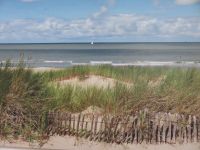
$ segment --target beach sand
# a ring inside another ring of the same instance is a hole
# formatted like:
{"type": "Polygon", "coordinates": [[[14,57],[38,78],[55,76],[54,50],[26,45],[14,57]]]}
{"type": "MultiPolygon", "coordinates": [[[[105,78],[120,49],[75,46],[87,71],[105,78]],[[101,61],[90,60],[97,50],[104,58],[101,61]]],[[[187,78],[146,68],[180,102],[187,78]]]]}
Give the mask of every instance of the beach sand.
{"type": "Polygon", "coordinates": [[[146,143],[140,144],[122,144],[122,145],[103,143],[104,142],[98,143],[100,142],[95,142],[84,139],[74,137],[66,136],[54,136],[50,138],[46,144],[45,144],[40,148],[36,145],[38,144],[30,144],[27,142],[21,142],[19,141],[11,143],[7,142],[2,143],[1,141],[0,144],[0,150],[10,150],[16,147],[16,148],[21,149],[25,148],[26,149],[38,148],[41,149],[48,149],[67,150],[115,150],[134,150],[132,149],[141,150],[199,150],[200,148],[200,143],[186,144],[156,144],[158,145],[152,144],[144,144],[146,143]]]}

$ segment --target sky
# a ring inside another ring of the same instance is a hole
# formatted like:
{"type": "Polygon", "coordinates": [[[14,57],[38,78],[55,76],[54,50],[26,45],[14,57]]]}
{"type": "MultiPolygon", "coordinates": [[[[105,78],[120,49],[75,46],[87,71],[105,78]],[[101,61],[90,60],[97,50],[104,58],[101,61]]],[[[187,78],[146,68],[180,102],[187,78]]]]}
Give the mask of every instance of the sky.
{"type": "Polygon", "coordinates": [[[0,0],[0,43],[42,43],[55,42],[92,42],[90,41],[99,42],[200,42],[200,0],[0,0]]]}

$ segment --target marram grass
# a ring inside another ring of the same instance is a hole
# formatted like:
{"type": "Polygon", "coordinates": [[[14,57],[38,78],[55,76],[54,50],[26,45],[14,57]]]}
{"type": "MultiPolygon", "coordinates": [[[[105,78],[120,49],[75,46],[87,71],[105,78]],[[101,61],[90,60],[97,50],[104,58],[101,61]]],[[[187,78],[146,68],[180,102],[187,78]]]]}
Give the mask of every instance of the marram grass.
{"type": "Polygon", "coordinates": [[[72,67],[57,71],[53,71],[40,73],[45,78],[47,82],[51,82],[68,79],[76,76],[76,77],[92,75],[98,75],[106,77],[113,78],[117,80],[127,82],[132,84],[132,86],[125,86],[121,84],[117,84],[115,87],[106,89],[102,88],[93,87],[85,88],[76,86],[76,89],[72,86],[61,87],[52,85],[48,87],[51,92],[49,93],[55,93],[51,96],[52,98],[52,109],[59,109],[77,112],[81,111],[88,107],[88,106],[95,105],[102,108],[107,112],[115,113],[116,112],[126,111],[129,112],[138,110],[147,107],[155,111],[177,112],[191,114],[200,114],[200,70],[197,68],[180,68],[172,67],[174,68],[166,67],[135,67],[131,66],[119,67],[115,67],[107,65],[101,66],[78,66],[72,67]]]}
{"type": "MultiPolygon", "coordinates": [[[[36,134],[42,132],[45,125],[45,118],[32,117],[30,121],[30,114],[43,117],[50,110],[54,110],[76,112],[80,112],[91,106],[96,106],[102,108],[105,113],[111,113],[116,114],[129,113],[146,108],[148,108],[153,111],[159,111],[200,115],[200,70],[197,68],[193,68],[145,67],[135,67],[131,66],[115,67],[107,65],[99,66],[76,66],[54,71],[39,72],[35,72],[31,69],[19,64],[16,68],[12,68],[13,65],[8,62],[6,64],[2,64],[0,68],[0,108],[1,114],[8,114],[19,113],[16,115],[22,115],[24,118],[24,124],[26,125],[24,129],[20,127],[15,134],[18,135],[22,134],[26,136],[30,130],[36,130],[36,134]],[[90,75],[97,75],[115,79],[120,81],[113,87],[101,88],[94,86],[85,87],[69,85],[63,87],[55,83],[58,81],[64,80],[79,76],[79,80],[83,80],[90,75]],[[43,121],[44,125],[37,126],[37,120],[43,121]],[[121,81],[132,84],[129,87],[124,84],[121,84],[121,81]]],[[[9,126],[5,126],[5,130],[9,133],[13,133],[13,128],[9,126]]]]}

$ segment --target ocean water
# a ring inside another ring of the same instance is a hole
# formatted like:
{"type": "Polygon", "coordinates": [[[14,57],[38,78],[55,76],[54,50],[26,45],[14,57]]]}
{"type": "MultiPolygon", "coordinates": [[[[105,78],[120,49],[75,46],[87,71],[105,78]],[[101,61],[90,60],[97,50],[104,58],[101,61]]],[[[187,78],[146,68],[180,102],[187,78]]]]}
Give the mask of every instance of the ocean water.
{"type": "Polygon", "coordinates": [[[200,43],[190,43],[184,42],[186,43],[95,43],[93,44],[89,43],[85,43],[51,44],[0,44],[0,62],[5,62],[8,58],[14,63],[18,62],[21,54],[24,54],[24,59],[29,66],[34,67],[66,67],[74,65],[86,65],[109,64],[115,66],[131,65],[140,66],[200,66],[200,43]]]}

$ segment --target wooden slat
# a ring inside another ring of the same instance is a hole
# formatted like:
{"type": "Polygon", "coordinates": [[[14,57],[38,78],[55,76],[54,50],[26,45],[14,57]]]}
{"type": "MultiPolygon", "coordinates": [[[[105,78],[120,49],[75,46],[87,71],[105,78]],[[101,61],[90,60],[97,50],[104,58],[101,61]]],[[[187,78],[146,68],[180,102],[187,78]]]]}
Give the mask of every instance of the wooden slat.
{"type": "Polygon", "coordinates": [[[186,119],[184,115],[182,115],[183,123],[183,143],[186,143],[187,141],[187,130],[186,126],[188,126],[186,124],[186,122],[187,124],[186,119]]]}
{"type": "Polygon", "coordinates": [[[69,131],[69,136],[71,133],[71,127],[72,121],[71,123],[72,117],[71,112],[68,117],[69,117],[69,126],[68,124],[69,131]]]}
{"type": "Polygon", "coordinates": [[[85,138],[89,137],[88,136],[88,131],[89,133],[88,128],[88,121],[86,121],[85,124],[85,138]]]}
{"type": "Polygon", "coordinates": [[[198,116],[197,123],[197,142],[200,142],[200,121],[198,116]]]}
{"type": "Polygon", "coordinates": [[[85,115],[82,115],[81,122],[80,124],[81,128],[79,132],[80,137],[84,136],[84,131],[85,133],[84,128],[85,115]]]}
{"type": "Polygon", "coordinates": [[[101,141],[101,139],[103,132],[103,120],[104,122],[103,118],[100,118],[99,122],[100,120],[100,126],[98,134],[98,141],[101,141]]]}
{"type": "Polygon", "coordinates": [[[115,122],[113,134],[112,142],[115,142],[117,137],[117,131],[119,124],[120,120],[121,119],[117,117],[115,122]]]}
{"type": "Polygon", "coordinates": [[[188,142],[191,142],[191,137],[192,139],[191,132],[191,127],[192,119],[191,115],[189,115],[187,128],[188,134],[188,142]]]}
{"type": "Polygon", "coordinates": [[[156,117],[157,131],[157,136],[156,134],[157,138],[157,143],[160,143],[160,133],[161,129],[160,124],[160,113],[158,113],[157,112],[156,117]]]}
{"type": "Polygon", "coordinates": [[[72,115],[72,119],[73,123],[72,128],[72,135],[75,135],[75,126],[76,120],[75,115],[72,115]]]}
{"type": "Polygon", "coordinates": [[[94,131],[94,135],[93,133],[94,137],[94,140],[98,139],[97,138],[97,130],[98,120],[98,116],[96,116],[95,118],[94,131]]]}
{"type": "Polygon", "coordinates": [[[79,134],[79,128],[81,116],[81,114],[79,114],[78,117],[76,129],[76,136],[80,135],[79,134]]]}
{"type": "Polygon", "coordinates": [[[137,124],[138,120],[138,116],[136,116],[136,119],[134,121],[134,141],[133,139],[134,143],[138,143],[138,128],[137,124]]]}
{"type": "Polygon", "coordinates": [[[162,138],[162,143],[166,143],[166,131],[168,127],[168,122],[167,113],[165,113],[163,117],[163,125],[162,138]]]}
{"type": "Polygon", "coordinates": [[[194,122],[193,127],[193,136],[194,142],[197,142],[197,123],[196,116],[193,116],[193,124],[194,122]]]}
{"type": "Polygon", "coordinates": [[[93,133],[94,121],[94,115],[92,115],[92,119],[90,131],[90,139],[91,141],[93,137],[93,133]]]}
{"type": "Polygon", "coordinates": [[[171,118],[171,114],[169,113],[167,114],[168,128],[167,137],[167,141],[165,142],[170,143],[171,143],[171,134],[172,130],[171,129],[172,125],[171,118]]]}
{"type": "Polygon", "coordinates": [[[178,121],[177,119],[178,125],[178,141],[179,143],[183,143],[183,130],[182,125],[183,127],[182,120],[182,116],[180,115],[178,115],[178,121]]]}

